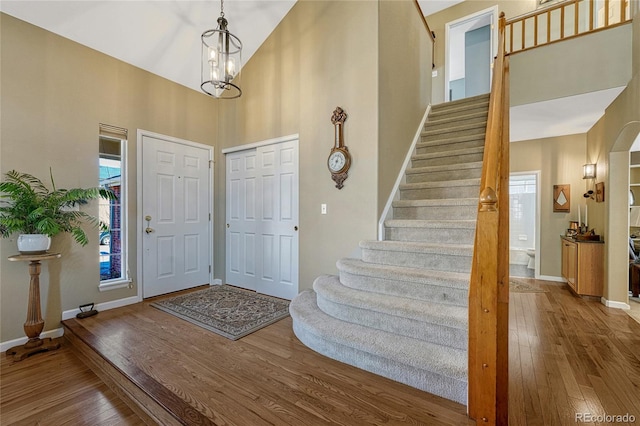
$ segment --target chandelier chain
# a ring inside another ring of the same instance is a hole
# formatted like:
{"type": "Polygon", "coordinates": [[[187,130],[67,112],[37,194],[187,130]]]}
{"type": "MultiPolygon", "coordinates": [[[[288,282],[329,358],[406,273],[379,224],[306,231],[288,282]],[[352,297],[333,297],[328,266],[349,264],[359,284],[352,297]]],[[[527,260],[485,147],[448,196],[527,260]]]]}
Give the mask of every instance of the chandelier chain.
{"type": "Polygon", "coordinates": [[[221,0],[221,17],[224,17],[225,16],[224,11],[224,0],[221,0]]]}

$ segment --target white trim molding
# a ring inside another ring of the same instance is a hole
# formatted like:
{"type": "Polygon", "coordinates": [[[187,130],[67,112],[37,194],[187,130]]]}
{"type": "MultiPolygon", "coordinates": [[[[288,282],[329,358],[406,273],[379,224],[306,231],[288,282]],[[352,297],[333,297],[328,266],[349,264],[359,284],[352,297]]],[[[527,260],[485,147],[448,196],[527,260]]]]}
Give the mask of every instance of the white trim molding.
{"type": "MultiPolygon", "coordinates": [[[[132,296],[127,298],[114,300],[112,301],[100,303],[95,305],[93,308],[99,312],[126,306],[137,303],[140,301],[137,296],[132,296]]],[[[81,311],[77,308],[72,310],[63,311],[62,316],[62,321],[73,318],[81,311]]]]}
{"type": "Polygon", "coordinates": [[[555,276],[539,275],[540,276],[535,279],[550,281],[557,282],[566,283],[566,281],[564,278],[555,276]]]}
{"type": "Polygon", "coordinates": [[[601,297],[601,303],[606,306],[610,308],[629,310],[631,309],[630,305],[627,303],[617,301],[613,301],[609,300],[604,297],[601,297]]]}

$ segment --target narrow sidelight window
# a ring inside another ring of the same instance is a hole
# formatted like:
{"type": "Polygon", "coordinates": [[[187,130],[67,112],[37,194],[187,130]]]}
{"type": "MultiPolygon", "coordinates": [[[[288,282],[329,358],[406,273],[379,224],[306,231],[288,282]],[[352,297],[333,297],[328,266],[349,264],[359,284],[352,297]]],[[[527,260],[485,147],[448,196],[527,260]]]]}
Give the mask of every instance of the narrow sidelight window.
{"type": "Polygon", "coordinates": [[[127,251],[127,219],[126,215],[127,193],[126,189],[127,179],[126,158],[127,130],[110,125],[100,124],[99,145],[99,186],[110,189],[118,196],[117,201],[101,200],[99,206],[99,219],[109,227],[107,231],[101,231],[98,237],[99,245],[100,269],[100,291],[105,290],[126,287],[130,281],[128,272],[127,251]]]}

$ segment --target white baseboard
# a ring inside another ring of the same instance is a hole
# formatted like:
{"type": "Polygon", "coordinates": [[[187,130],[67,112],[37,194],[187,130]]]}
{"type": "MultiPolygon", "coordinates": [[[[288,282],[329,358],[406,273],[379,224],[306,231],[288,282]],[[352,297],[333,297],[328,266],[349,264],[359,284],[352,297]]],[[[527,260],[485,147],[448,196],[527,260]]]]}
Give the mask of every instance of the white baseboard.
{"type": "MultiPolygon", "coordinates": [[[[12,347],[17,346],[24,345],[28,340],[27,336],[20,338],[0,343],[0,351],[5,352],[12,347]]],[[[40,338],[44,339],[45,338],[57,338],[63,336],[63,328],[56,328],[58,329],[49,330],[41,333],[40,338]]]]}
{"type": "Polygon", "coordinates": [[[213,279],[210,285],[222,285],[222,280],[220,279],[213,279]]]}
{"type": "Polygon", "coordinates": [[[567,281],[564,278],[555,276],[540,275],[540,276],[535,279],[550,281],[557,282],[561,282],[563,283],[567,281]]]}
{"type": "MultiPolygon", "coordinates": [[[[99,311],[104,311],[137,303],[140,301],[136,295],[131,297],[97,304],[94,308],[99,311]]],[[[4,352],[11,347],[21,345],[27,342],[28,338],[26,336],[21,338],[0,343],[0,351],[4,352]]],[[[40,336],[40,338],[55,338],[63,336],[64,332],[63,327],[45,331],[40,336]]],[[[62,312],[62,320],[74,318],[80,311],[78,308],[62,312]]]]}
{"type": "MultiPolygon", "coordinates": [[[[126,298],[97,304],[94,308],[98,311],[104,311],[121,307],[137,303],[141,300],[136,296],[126,298]]],[[[73,318],[81,311],[78,308],[62,312],[62,320],[65,320],[73,318]]]]}
{"type": "Polygon", "coordinates": [[[601,297],[601,303],[606,306],[610,308],[621,309],[626,310],[630,310],[631,308],[629,304],[623,302],[613,301],[608,300],[604,297],[601,297]]]}

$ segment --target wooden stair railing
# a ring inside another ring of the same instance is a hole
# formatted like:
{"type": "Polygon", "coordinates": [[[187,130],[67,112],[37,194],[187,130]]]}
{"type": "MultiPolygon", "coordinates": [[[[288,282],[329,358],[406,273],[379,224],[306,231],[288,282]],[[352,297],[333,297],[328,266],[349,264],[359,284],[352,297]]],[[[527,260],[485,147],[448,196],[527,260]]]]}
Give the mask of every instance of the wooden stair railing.
{"type": "Polygon", "coordinates": [[[505,54],[505,16],[502,12],[499,19],[498,53],[495,59],[484,152],[476,233],[470,283],[469,304],[468,413],[479,424],[508,425],[508,328],[509,306],[509,196],[508,191],[509,175],[509,58],[505,54]]]}
{"type": "Polygon", "coordinates": [[[630,0],[565,0],[554,5],[536,10],[520,16],[509,19],[506,23],[505,36],[506,44],[505,48],[506,54],[512,54],[609,28],[624,24],[631,20],[630,0]]]}

